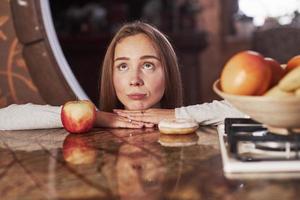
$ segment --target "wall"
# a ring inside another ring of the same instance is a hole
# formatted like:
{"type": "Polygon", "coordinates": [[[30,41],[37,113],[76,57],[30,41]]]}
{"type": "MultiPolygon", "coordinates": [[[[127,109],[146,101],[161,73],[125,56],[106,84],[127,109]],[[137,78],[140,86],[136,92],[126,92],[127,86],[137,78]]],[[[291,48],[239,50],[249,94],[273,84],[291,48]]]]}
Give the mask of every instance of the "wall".
{"type": "Polygon", "coordinates": [[[0,71],[0,108],[8,105],[14,103],[21,104],[30,102],[34,103],[43,104],[44,102],[40,96],[36,87],[32,81],[28,72],[28,69],[24,60],[22,56],[22,47],[18,41],[15,35],[10,8],[9,0],[1,0],[0,5],[0,71]]]}
{"type": "Polygon", "coordinates": [[[212,91],[212,86],[215,80],[216,80],[220,77],[221,71],[226,61],[234,54],[239,51],[251,48],[250,47],[250,38],[241,38],[237,37],[227,36],[228,28],[229,24],[228,23],[229,19],[228,13],[231,12],[232,5],[237,0],[199,0],[203,8],[203,10],[198,17],[198,28],[203,29],[208,31],[209,35],[208,41],[209,45],[199,56],[199,59],[201,63],[199,76],[200,76],[201,99],[199,99],[199,103],[211,101],[215,99],[221,99],[212,91]]]}

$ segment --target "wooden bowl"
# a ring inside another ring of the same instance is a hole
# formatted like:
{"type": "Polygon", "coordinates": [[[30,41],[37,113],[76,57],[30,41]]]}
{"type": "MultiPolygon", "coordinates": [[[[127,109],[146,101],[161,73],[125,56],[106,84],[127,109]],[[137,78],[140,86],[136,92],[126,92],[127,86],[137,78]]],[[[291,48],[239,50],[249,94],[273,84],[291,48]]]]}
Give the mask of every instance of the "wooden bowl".
{"type": "Polygon", "coordinates": [[[220,80],[216,80],[213,86],[213,90],[220,96],[226,100],[235,107],[242,112],[249,116],[253,119],[257,121],[266,125],[270,130],[270,131],[282,134],[287,134],[295,132],[300,132],[300,97],[293,96],[289,97],[278,97],[256,96],[248,96],[236,95],[225,93],[221,90],[220,84],[220,80]]]}

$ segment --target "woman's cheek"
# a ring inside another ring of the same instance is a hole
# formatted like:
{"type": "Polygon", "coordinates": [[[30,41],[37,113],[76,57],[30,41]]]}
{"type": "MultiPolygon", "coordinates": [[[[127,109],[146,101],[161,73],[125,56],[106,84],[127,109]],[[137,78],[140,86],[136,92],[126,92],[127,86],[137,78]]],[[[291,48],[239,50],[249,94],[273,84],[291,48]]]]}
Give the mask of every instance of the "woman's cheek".
{"type": "Polygon", "coordinates": [[[160,96],[162,97],[164,93],[165,89],[165,77],[162,71],[161,73],[159,73],[154,76],[153,75],[152,85],[154,92],[157,95],[155,96],[160,96]]]}
{"type": "Polygon", "coordinates": [[[115,89],[117,94],[121,92],[125,89],[125,84],[126,80],[122,76],[118,74],[114,74],[113,82],[114,86],[115,89]]]}

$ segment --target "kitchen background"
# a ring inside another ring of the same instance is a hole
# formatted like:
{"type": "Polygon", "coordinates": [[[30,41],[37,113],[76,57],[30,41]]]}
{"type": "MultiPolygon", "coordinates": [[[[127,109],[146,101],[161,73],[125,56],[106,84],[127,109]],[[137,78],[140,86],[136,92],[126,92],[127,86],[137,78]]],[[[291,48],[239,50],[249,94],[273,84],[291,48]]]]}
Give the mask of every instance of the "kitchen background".
{"type": "MultiPolygon", "coordinates": [[[[155,25],[168,35],[178,55],[185,93],[185,104],[194,104],[213,100],[218,98],[211,89],[212,84],[218,77],[226,60],[236,52],[246,49],[255,49],[267,56],[271,56],[283,63],[290,57],[300,53],[299,45],[300,41],[300,0],[163,0],[116,0],[112,1],[98,0],[51,0],[50,3],[54,22],[59,40],[67,60],[79,82],[92,100],[97,103],[98,89],[98,80],[101,61],[106,48],[114,33],[123,22],[140,19],[155,25]]],[[[0,108],[13,103],[25,103],[29,102],[42,104],[46,103],[41,96],[35,84],[30,77],[27,66],[22,56],[22,46],[16,38],[11,15],[9,0],[1,0],[0,5],[0,108]]]]}

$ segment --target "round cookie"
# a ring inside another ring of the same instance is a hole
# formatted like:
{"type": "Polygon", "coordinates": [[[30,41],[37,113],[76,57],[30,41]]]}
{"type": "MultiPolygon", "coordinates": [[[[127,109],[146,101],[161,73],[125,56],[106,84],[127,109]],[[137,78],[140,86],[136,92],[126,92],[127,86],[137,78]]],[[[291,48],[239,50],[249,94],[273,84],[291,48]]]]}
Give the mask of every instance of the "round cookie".
{"type": "Polygon", "coordinates": [[[198,128],[199,126],[195,121],[187,119],[177,119],[173,120],[163,120],[159,122],[158,127],[160,132],[164,134],[189,134],[195,132],[198,128]]]}

